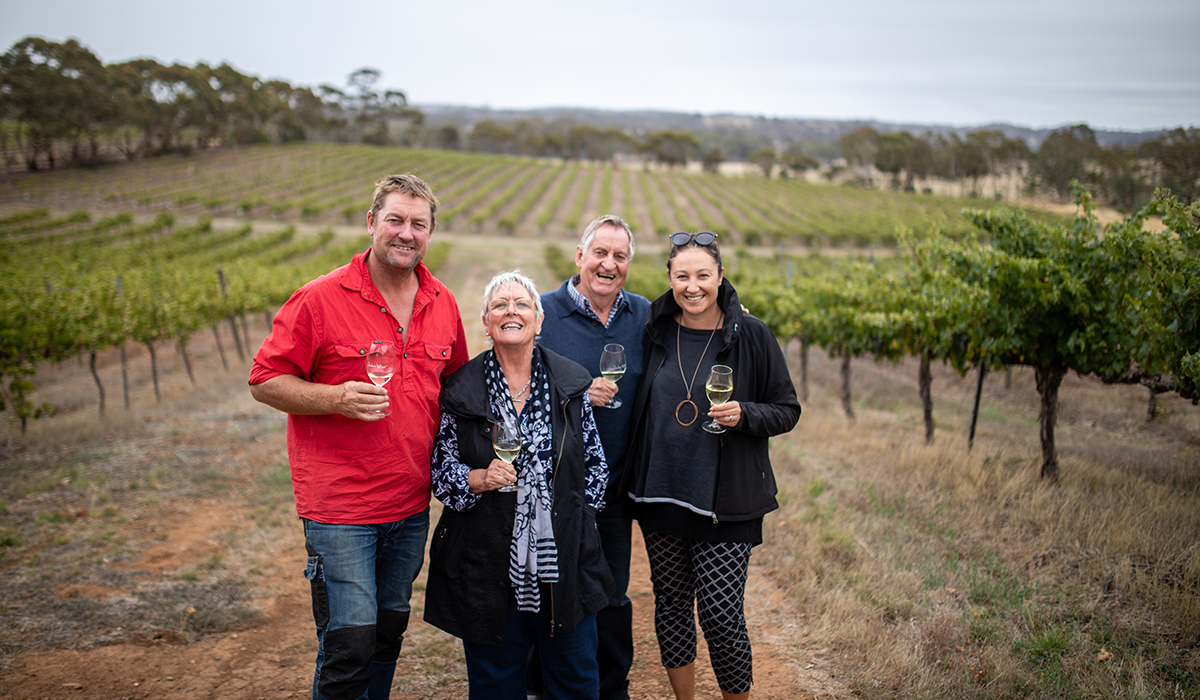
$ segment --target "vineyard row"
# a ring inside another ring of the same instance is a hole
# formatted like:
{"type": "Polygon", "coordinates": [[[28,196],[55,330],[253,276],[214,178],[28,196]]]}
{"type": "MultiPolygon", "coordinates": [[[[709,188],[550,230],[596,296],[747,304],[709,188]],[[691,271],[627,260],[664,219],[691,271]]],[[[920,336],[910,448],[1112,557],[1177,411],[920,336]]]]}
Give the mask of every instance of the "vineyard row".
{"type": "Polygon", "coordinates": [[[326,144],[299,144],[278,148],[253,148],[113,166],[96,171],[62,171],[19,177],[0,186],[0,200],[57,211],[65,207],[104,213],[168,210],[190,216],[228,216],[323,223],[359,222],[369,205],[373,180],[389,172],[413,172],[428,180],[441,199],[440,224],[452,229],[463,227],[512,235],[571,234],[600,213],[621,213],[640,235],[707,228],[746,245],[793,241],[810,245],[896,246],[896,226],[924,229],[936,224],[954,238],[972,230],[958,214],[962,207],[979,201],[837,187],[792,180],[768,180],[759,176],[735,177],[661,169],[628,168],[616,165],[454,152],[326,144]]]}

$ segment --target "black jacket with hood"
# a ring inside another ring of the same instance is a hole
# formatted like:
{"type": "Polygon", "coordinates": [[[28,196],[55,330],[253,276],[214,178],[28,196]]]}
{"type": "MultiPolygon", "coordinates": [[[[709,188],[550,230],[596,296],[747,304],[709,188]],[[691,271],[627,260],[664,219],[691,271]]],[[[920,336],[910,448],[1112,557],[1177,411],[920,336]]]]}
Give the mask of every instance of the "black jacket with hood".
{"type": "MultiPolygon", "coordinates": [[[[739,402],[741,410],[740,422],[719,435],[720,449],[714,511],[715,521],[746,521],[759,518],[778,507],[776,499],[777,487],[769,459],[768,438],[790,431],[798,421],[801,410],[784,356],[776,338],[762,321],[743,312],[735,290],[728,280],[723,280],[718,291],[718,303],[725,315],[717,361],[733,368],[734,389],[730,400],[739,402]]],[[[641,451],[654,437],[649,435],[645,415],[649,391],[658,372],[662,371],[667,355],[665,343],[674,337],[675,315],[682,311],[669,290],[652,303],[643,342],[644,372],[636,394],[632,420],[634,425],[622,491],[637,499],[644,480],[641,451]]]]}
{"type": "MultiPolygon", "coordinates": [[[[559,581],[542,587],[542,606],[551,605],[552,633],[569,633],[583,618],[605,607],[613,581],[602,551],[593,508],[587,505],[582,416],[584,395],[593,378],[581,365],[540,347],[551,387],[551,418],[554,449],[552,520],[558,555],[559,581]]],[[[425,621],[465,641],[482,644],[503,644],[508,599],[512,594],[508,575],[516,492],[487,491],[476,504],[463,513],[445,507],[432,538],[424,615],[425,621]]],[[[490,438],[494,417],[489,403],[481,353],[446,379],[441,395],[442,409],[456,415],[459,451],[462,462],[474,468],[484,468],[496,457],[490,438]]]]}

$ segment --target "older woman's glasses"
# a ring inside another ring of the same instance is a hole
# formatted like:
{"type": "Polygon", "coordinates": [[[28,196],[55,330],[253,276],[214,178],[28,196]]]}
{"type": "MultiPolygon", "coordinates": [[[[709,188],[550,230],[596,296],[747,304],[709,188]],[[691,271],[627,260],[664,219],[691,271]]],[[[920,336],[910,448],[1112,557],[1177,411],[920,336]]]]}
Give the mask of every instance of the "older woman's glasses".
{"type": "Polygon", "coordinates": [[[700,246],[707,246],[712,244],[717,238],[717,234],[710,232],[700,232],[695,234],[683,232],[678,232],[670,235],[670,241],[673,246],[685,246],[693,240],[700,246]]]}
{"type": "MultiPolygon", "coordinates": [[[[488,304],[488,308],[490,312],[500,314],[507,313],[510,307],[510,301],[505,299],[497,299],[488,304]]],[[[534,311],[534,301],[527,299],[519,299],[512,302],[511,303],[517,313],[530,313],[534,311]]]]}

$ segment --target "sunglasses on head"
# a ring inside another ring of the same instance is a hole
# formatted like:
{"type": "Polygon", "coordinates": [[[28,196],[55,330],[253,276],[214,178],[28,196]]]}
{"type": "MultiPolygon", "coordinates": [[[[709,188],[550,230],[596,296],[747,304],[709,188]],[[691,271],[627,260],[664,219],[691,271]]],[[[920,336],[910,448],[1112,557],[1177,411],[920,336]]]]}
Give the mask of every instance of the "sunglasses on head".
{"type": "Polygon", "coordinates": [[[695,234],[682,232],[672,233],[669,240],[673,246],[685,246],[693,240],[700,246],[708,246],[715,242],[717,238],[717,234],[710,232],[700,232],[695,234]]]}

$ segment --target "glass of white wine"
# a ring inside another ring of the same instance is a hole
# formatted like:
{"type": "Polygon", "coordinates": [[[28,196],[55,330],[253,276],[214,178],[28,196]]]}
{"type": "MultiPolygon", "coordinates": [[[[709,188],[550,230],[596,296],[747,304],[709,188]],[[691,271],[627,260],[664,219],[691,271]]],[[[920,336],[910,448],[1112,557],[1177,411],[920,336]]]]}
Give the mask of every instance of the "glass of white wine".
{"type": "MultiPolygon", "coordinates": [[[[601,376],[615,383],[622,377],[626,370],[627,364],[625,350],[622,345],[613,343],[604,346],[600,363],[601,376]]],[[[604,407],[616,409],[623,404],[615,395],[604,407]]]]}
{"type": "MultiPolygon", "coordinates": [[[[505,420],[493,423],[492,439],[494,451],[499,459],[511,466],[520,452],[521,446],[519,430],[513,425],[505,420]]],[[[517,490],[517,483],[513,481],[495,490],[502,492],[512,492],[517,490]]]]}
{"type": "MultiPolygon", "coordinates": [[[[397,357],[394,344],[388,341],[374,340],[369,348],[366,357],[366,366],[367,374],[372,383],[382,388],[394,375],[397,365],[397,357]]],[[[391,415],[389,410],[371,411],[372,414],[384,416],[391,415]]]]}
{"type": "MultiPolygon", "coordinates": [[[[712,367],[705,386],[707,398],[713,406],[721,405],[727,402],[731,396],[733,387],[732,378],[732,368],[719,364],[712,367]]],[[[702,425],[703,429],[711,433],[720,433],[725,432],[725,428],[718,423],[715,418],[709,422],[702,425]]]]}

